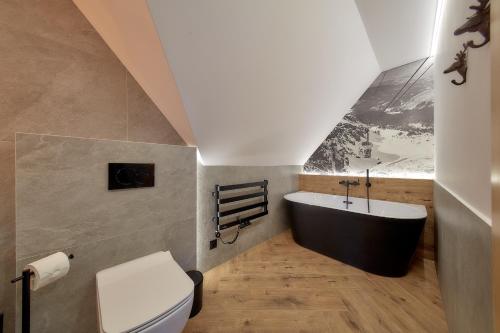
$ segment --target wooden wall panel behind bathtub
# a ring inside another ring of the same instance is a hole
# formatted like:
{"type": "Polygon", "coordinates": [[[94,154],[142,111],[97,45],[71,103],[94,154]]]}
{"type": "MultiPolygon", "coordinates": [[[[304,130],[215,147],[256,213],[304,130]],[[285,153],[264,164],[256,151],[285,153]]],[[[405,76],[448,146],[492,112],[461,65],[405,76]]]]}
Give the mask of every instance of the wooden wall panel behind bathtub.
{"type": "MultiPolygon", "coordinates": [[[[417,204],[421,204],[426,206],[428,214],[428,218],[424,230],[417,252],[418,257],[434,260],[434,220],[433,197],[433,181],[424,179],[371,178],[372,186],[370,190],[370,198],[375,199],[417,204]]],[[[332,194],[345,195],[346,191],[345,187],[339,184],[339,181],[344,179],[357,180],[358,177],[320,175],[311,175],[301,174],[299,177],[299,190],[306,191],[332,194]]],[[[365,177],[359,177],[361,185],[349,189],[352,196],[366,198],[365,177]]]]}

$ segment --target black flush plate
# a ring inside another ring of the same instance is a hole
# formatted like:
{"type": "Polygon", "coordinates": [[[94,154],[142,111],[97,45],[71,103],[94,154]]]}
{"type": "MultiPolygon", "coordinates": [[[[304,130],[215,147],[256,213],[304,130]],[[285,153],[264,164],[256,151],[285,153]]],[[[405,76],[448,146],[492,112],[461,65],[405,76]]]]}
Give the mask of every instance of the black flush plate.
{"type": "Polygon", "coordinates": [[[210,240],[209,249],[211,250],[217,247],[217,239],[212,239],[214,240],[210,240]]]}
{"type": "Polygon", "coordinates": [[[108,190],[112,190],[147,187],[154,187],[155,183],[155,164],[129,163],[108,163],[108,190]]]}

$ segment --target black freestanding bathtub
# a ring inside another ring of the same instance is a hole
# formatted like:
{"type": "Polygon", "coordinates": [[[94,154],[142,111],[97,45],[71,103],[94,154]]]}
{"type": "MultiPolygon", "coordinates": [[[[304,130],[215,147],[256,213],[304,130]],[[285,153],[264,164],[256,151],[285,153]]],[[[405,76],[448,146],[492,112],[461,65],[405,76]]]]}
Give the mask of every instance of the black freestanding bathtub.
{"type": "Polygon", "coordinates": [[[298,192],[285,195],[290,212],[293,238],[299,245],[328,256],[371,273],[384,276],[399,277],[407,274],[426,220],[427,214],[425,206],[376,200],[370,200],[370,214],[368,212],[366,199],[350,197],[351,204],[347,210],[344,201],[346,196],[341,196],[308,192],[298,192]]]}

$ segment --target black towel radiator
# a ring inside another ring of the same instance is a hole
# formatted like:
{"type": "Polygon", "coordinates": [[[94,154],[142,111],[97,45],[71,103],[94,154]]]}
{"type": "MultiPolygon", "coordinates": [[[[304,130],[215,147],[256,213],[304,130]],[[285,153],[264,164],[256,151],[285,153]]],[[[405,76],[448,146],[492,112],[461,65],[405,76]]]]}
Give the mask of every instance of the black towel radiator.
{"type": "Polygon", "coordinates": [[[212,219],[216,224],[215,238],[220,239],[223,244],[233,244],[238,238],[240,230],[252,224],[251,221],[264,216],[268,214],[268,180],[263,181],[230,185],[215,185],[215,190],[212,194],[215,199],[215,215],[212,219]],[[251,199],[256,199],[261,198],[262,202],[253,203],[233,209],[222,210],[224,204],[236,203],[240,201],[251,199]],[[231,228],[236,226],[238,227],[235,237],[230,241],[224,241],[221,237],[221,231],[231,228]],[[259,189],[255,192],[230,196],[221,196],[222,192],[229,191],[240,190],[254,187],[259,189]],[[240,213],[247,213],[258,208],[262,208],[260,212],[247,216],[238,216],[228,222],[222,222],[220,219],[240,213]]]}

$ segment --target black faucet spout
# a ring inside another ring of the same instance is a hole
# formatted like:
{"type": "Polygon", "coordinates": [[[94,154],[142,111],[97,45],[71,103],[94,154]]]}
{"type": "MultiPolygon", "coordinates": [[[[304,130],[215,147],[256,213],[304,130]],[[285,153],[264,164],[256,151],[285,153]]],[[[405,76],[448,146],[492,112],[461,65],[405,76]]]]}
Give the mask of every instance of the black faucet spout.
{"type": "Polygon", "coordinates": [[[351,201],[349,201],[349,187],[352,186],[356,186],[360,185],[360,183],[359,178],[357,181],[343,180],[339,181],[339,184],[342,185],[346,186],[346,200],[345,200],[342,202],[346,204],[346,209],[350,208],[349,207],[349,203],[350,204],[354,203],[351,201]]]}

